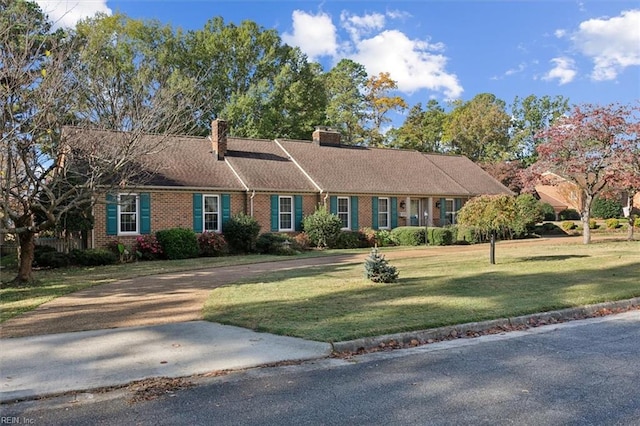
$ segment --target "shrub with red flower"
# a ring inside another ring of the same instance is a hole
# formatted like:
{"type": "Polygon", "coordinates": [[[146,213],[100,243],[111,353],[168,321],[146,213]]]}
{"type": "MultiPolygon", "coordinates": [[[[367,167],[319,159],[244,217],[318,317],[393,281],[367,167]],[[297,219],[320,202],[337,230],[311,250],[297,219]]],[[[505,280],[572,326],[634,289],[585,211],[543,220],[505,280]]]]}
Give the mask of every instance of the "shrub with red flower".
{"type": "Polygon", "coordinates": [[[134,246],[134,250],[137,256],[142,260],[155,260],[161,258],[163,254],[162,248],[160,244],[154,235],[143,235],[137,237],[134,246]]]}
{"type": "Polygon", "coordinates": [[[198,243],[200,251],[201,256],[210,257],[215,257],[224,255],[228,250],[228,246],[226,241],[223,235],[213,232],[208,232],[204,231],[198,238],[198,243]]]}

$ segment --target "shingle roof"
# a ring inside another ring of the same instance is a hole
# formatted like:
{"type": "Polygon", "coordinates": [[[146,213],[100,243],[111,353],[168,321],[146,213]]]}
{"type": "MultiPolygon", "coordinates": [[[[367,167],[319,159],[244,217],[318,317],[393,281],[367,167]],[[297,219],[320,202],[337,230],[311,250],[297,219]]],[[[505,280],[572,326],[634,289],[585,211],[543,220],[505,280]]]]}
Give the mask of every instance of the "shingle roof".
{"type": "MultiPolygon", "coordinates": [[[[144,134],[137,143],[142,147],[139,152],[150,152],[150,147],[157,147],[151,153],[141,156],[140,161],[143,167],[153,173],[150,179],[145,181],[144,185],[226,189],[224,190],[245,190],[245,188],[224,161],[218,161],[212,150],[211,142],[207,138],[182,136],[165,136],[144,134]]],[[[69,127],[65,129],[68,142],[83,150],[94,149],[98,145],[100,150],[112,151],[117,149],[120,141],[127,139],[128,135],[121,132],[83,129],[69,127]]]]}
{"type": "Polygon", "coordinates": [[[417,151],[347,146],[324,146],[304,141],[282,140],[278,141],[283,147],[324,191],[332,193],[421,195],[456,195],[465,196],[470,195],[468,191],[437,167],[426,157],[417,151]]]}
{"type": "Polygon", "coordinates": [[[290,192],[316,192],[317,188],[306,178],[304,174],[273,140],[228,138],[228,151],[225,156],[226,160],[250,189],[260,191],[272,191],[276,190],[290,192]]]}
{"type": "Polygon", "coordinates": [[[472,196],[501,194],[513,194],[510,190],[486,172],[479,166],[466,157],[457,155],[429,154],[424,154],[425,157],[441,170],[467,190],[472,196]]]}

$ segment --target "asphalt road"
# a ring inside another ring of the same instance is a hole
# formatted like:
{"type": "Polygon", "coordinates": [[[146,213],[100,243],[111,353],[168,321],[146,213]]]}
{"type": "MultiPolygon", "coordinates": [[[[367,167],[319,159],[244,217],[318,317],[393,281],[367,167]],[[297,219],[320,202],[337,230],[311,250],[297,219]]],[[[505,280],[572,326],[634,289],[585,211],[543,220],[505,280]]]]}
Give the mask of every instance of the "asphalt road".
{"type": "Polygon", "coordinates": [[[374,424],[397,425],[640,425],[640,309],[622,314],[473,339],[461,339],[402,350],[358,356],[348,360],[330,359],[293,366],[263,368],[216,377],[191,378],[195,385],[189,389],[166,393],[155,400],[132,402],[130,389],[96,394],[84,394],[1,406],[3,423],[46,425],[303,425],[355,425],[374,424]]]}

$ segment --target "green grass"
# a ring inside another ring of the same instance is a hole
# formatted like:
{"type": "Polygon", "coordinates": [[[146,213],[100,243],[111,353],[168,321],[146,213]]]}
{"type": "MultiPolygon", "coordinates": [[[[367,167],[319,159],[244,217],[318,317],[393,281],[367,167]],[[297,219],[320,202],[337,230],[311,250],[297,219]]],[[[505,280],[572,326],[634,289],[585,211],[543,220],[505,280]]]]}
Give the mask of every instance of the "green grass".
{"type": "Polygon", "coordinates": [[[284,271],[213,290],[204,307],[204,315],[207,320],[269,332],[321,341],[337,341],[525,314],[640,296],[640,241],[628,242],[600,242],[591,244],[533,245],[524,244],[512,249],[502,249],[498,244],[497,265],[489,265],[487,245],[477,246],[478,250],[441,253],[433,249],[424,249],[427,256],[392,260],[392,251],[382,249],[400,273],[399,283],[391,284],[374,284],[363,277],[363,263],[313,268],[295,271],[284,271]]]}
{"type": "MultiPolygon", "coordinates": [[[[0,323],[16,316],[34,309],[40,305],[61,296],[89,287],[119,280],[149,275],[176,272],[206,268],[288,259],[290,257],[263,255],[248,255],[222,257],[189,259],[168,261],[155,261],[93,267],[56,269],[52,270],[34,270],[36,284],[28,286],[13,286],[9,281],[15,277],[15,256],[4,256],[0,261],[3,268],[0,272],[0,323]]],[[[305,256],[311,257],[335,254],[337,251],[312,251],[295,257],[305,256]]]]}

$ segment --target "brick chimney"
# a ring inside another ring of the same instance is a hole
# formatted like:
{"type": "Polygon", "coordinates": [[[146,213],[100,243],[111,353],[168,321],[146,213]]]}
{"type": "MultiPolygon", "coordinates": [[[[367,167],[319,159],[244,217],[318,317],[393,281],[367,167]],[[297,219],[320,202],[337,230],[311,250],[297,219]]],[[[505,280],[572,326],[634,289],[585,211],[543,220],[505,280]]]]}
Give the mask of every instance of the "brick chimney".
{"type": "Polygon", "coordinates": [[[317,145],[324,146],[340,146],[341,142],[341,136],[340,132],[325,126],[317,126],[315,130],[312,135],[313,143],[317,145]]]}
{"type": "Polygon", "coordinates": [[[224,157],[227,151],[227,121],[219,119],[212,120],[212,132],[211,136],[212,148],[217,157],[218,160],[224,160],[224,157]]]}

